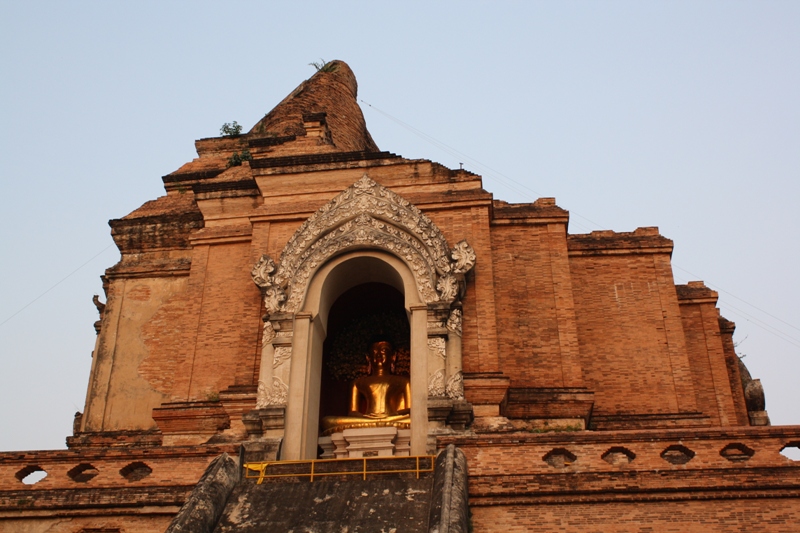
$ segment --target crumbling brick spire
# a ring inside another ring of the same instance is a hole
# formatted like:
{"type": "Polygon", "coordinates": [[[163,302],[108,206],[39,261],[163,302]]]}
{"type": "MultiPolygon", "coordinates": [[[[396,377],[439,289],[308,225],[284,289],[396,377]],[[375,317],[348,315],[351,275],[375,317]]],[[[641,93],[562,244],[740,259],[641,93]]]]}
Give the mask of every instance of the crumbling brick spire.
{"type": "Polygon", "coordinates": [[[310,116],[326,121],[334,144],[338,150],[375,152],[379,150],[367,129],[362,112],[357,102],[357,83],[354,73],[344,61],[335,60],[328,63],[309,79],[304,81],[256,124],[249,133],[254,134],[273,134],[278,137],[295,135],[300,136],[305,135],[306,131],[304,124],[310,116]]]}

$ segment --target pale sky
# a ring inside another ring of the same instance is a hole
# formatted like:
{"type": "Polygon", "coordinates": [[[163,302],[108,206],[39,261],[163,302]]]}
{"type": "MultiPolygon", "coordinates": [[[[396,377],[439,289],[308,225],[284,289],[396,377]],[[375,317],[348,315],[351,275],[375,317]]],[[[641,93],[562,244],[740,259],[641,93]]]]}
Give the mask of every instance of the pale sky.
{"type": "Polygon", "coordinates": [[[772,424],[800,424],[800,282],[797,274],[800,215],[800,2],[717,2],[225,2],[0,2],[0,323],[0,450],[63,449],[75,412],[83,409],[95,337],[93,294],[102,294],[100,274],[119,259],[106,223],[165,193],[160,178],[195,156],[193,140],[218,135],[221,124],[235,120],[248,129],[313,71],[311,61],[342,59],[356,72],[366,123],[379,147],[409,158],[424,158],[484,175],[484,187],[498,199],[519,203],[550,196],[571,213],[570,232],[655,226],[675,243],[673,263],[676,282],[701,279],[720,291],[721,314],[737,323],[736,340],[753,377],[762,379],[772,424]],[[397,121],[410,125],[439,144],[432,144],[397,121]]]}

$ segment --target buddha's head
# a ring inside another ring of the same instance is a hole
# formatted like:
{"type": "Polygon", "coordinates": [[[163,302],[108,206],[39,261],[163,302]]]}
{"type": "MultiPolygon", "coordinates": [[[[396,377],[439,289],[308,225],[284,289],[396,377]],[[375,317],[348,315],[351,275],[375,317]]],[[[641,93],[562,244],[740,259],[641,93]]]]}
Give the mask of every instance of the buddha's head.
{"type": "Polygon", "coordinates": [[[380,375],[386,373],[393,373],[394,369],[395,355],[391,342],[386,339],[379,338],[372,341],[367,358],[369,365],[368,371],[372,375],[380,375]]]}

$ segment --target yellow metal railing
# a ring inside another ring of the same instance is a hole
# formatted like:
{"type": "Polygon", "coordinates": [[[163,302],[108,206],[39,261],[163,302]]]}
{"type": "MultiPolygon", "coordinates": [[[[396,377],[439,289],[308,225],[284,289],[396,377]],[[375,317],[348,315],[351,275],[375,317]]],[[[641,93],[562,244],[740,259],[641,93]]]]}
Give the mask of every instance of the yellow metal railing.
{"type": "Polygon", "coordinates": [[[327,459],[296,461],[273,461],[244,463],[245,479],[258,479],[257,484],[261,484],[265,479],[287,477],[309,477],[312,483],[315,477],[346,475],[362,475],[362,479],[366,480],[367,474],[415,473],[418,480],[421,473],[433,472],[435,456],[424,456],[396,457],[369,457],[350,459],[327,459]],[[376,460],[387,462],[409,462],[414,459],[415,468],[395,468],[375,470],[369,470],[367,466],[368,462],[376,460]],[[291,466],[309,465],[309,472],[268,473],[269,467],[284,466],[291,466]],[[361,469],[326,471],[319,471],[316,466],[324,464],[334,464],[342,466],[361,462],[361,469]],[[420,462],[421,458],[429,464],[421,466],[420,462]]]}

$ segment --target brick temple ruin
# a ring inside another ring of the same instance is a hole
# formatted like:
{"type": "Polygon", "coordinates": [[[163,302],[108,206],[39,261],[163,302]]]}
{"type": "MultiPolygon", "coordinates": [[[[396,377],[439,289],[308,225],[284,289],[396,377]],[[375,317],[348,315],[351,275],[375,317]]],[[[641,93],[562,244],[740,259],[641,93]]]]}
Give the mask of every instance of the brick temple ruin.
{"type": "MultiPolygon", "coordinates": [[[[699,281],[675,286],[670,260],[674,244],[654,227],[575,234],[568,232],[569,215],[552,197],[517,205],[495,199],[477,174],[378,150],[356,101],[356,79],[347,64],[335,60],[300,85],[247,133],[196,140],[198,157],[163,178],[166,194],[109,223],[122,259],[102,276],[105,291],[84,412],[78,415],[66,450],[0,452],[0,531],[70,533],[185,531],[172,523],[210,465],[220,455],[241,471],[241,462],[433,456],[445,449],[466,461],[469,516],[435,524],[426,504],[403,518],[387,513],[380,527],[397,519],[396,531],[462,531],[470,520],[474,531],[800,531],[800,464],[780,454],[786,447],[800,447],[800,426],[770,426],[759,381],[751,377],[733,349],[734,324],[719,315],[716,293],[699,281]],[[348,381],[364,371],[359,342],[365,343],[374,329],[394,336],[398,375],[408,376],[410,409],[406,423],[326,433],[319,426],[325,416],[346,416],[348,381]],[[22,481],[38,470],[48,475],[33,485],[22,481]]],[[[257,526],[229,513],[207,525],[207,531],[279,531],[280,512],[257,526]]],[[[371,530],[333,502],[319,531],[371,530]]],[[[299,516],[318,503],[296,482],[283,502],[299,516]]],[[[214,496],[221,509],[230,504],[230,487],[214,496]]],[[[402,475],[385,485],[402,491],[402,475]]],[[[353,486],[342,480],[340,499],[353,486]]]]}

